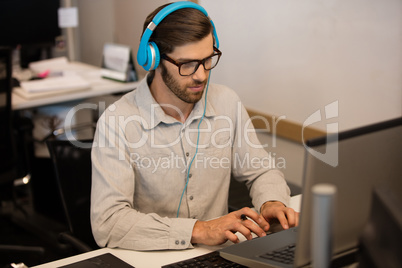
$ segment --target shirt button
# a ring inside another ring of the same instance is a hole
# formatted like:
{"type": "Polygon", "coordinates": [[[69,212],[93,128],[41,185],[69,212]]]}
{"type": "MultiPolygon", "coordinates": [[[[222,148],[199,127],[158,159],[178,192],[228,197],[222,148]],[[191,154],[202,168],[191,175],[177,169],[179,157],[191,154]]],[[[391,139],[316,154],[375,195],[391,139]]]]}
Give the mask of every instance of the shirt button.
{"type": "Polygon", "coordinates": [[[189,152],[187,152],[186,154],[187,158],[189,156],[189,152]]]}
{"type": "Polygon", "coordinates": [[[189,199],[192,200],[194,199],[193,196],[190,196],[189,199]]]}
{"type": "Polygon", "coordinates": [[[176,240],[175,243],[177,245],[179,245],[180,241],[179,243],[179,240],[176,240]]]}
{"type": "Polygon", "coordinates": [[[192,174],[189,174],[189,178],[193,177],[192,176],[192,174]]]}
{"type": "Polygon", "coordinates": [[[181,241],[181,245],[185,245],[186,242],[183,240],[181,241]]]}

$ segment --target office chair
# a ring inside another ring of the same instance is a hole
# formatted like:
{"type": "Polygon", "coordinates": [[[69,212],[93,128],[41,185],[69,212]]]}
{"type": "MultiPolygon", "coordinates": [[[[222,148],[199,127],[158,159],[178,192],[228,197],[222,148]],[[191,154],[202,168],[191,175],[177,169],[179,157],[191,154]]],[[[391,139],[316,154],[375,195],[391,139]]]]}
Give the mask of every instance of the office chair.
{"type": "MultiPolygon", "coordinates": [[[[14,192],[15,188],[14,183],[19,179],[19,175],[21,168],[20,161],[21,157],[18,153],[15,134],[13,125],[12,100],[12,52],[11,48],[4,47],[0,47],[0,213],[1,219],[6,221],[13,226],[12,220],[14,209],[18,207],[14,192]]],[[[8,257],[13,254],[19,255],[21,259],[31,255],[35,255],[40,259],[44,254],[45,250],[41,247],[4,244],[0,244],[0,255],[8,257]]]]}
{"type": "Polygon", "coordinates": [[[64,211],[66,223],[69,231],[60,233],[59,237],[62,242],[69,244],[79,252],[81,253],[93,250],[99,248],[94,240],[90,223],[90,205],[91,183],[91,152],[92,140],[87,140],[79,141],[86,144],[88,148],[81,148],[76,146],[67,140],[49,140],[45,141],[49,150],[54,169],[64,211]]]}

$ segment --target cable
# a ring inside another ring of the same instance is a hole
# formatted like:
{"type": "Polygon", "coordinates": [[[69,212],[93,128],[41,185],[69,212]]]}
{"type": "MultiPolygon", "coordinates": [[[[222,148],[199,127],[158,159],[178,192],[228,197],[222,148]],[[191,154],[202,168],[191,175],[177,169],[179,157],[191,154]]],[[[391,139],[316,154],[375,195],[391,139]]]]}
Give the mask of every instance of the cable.
{"type": "Polygon", "coordinates": [[[204,118],[206,112],[207,100],[207,96],[211,74],[212,73],[211,70],[208,78],[207,85],[205,93],[204,110],[201,118],[198,124],[197,131],[198,131],[197,136],[196,151],[189,165],[187,173],[187,177],[185,186],[181,195],[176,217],[178,218],[183,197],[187,187],[189,180],[189,176],[191,167],[194,160],[198,152],[198,147],[200,132],[199,127],[200,129],[200,125],[204,118]]]}

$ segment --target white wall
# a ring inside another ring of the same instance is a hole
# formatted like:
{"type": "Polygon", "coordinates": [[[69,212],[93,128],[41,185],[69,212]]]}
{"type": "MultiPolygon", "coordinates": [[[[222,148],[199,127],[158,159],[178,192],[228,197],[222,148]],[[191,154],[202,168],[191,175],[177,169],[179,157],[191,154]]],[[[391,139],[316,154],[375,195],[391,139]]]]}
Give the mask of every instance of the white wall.
{"type": "MultiPolygon", "coordinates": [[[[402,115],[402,0],[350,0],[346,1],[322,0],[198,0],[200,4],[205,7],[215,23],[223,52],[223,56],[219,66],[212,72],[212,81],[228,85],[237,91],[246,106],[263,113],[286,117],[288,119],[302,124],[309,115],[335,101],[339,101],[338,107],[339,117],[331,121],[338,121],[340,130],[356,127],[402,115]]],[[[101,52],[104,42],[110,41],[131,46],[135,58],[145,17],[156,7],[170,1],[164,0],[145,1],[137,0],[79,0],[80,14],[80,49],[81,60],[96,65],[100,64],[101,52]]],[[[326,130],[325,121],[314,125],[322,130],[326,130]]],[[[146,74],[137,64],[137,69],[142,75],[146,74]]]]}
{"type": "Polygon", "coordinates": [[[115,21],[113,12],[114,10],[114,1],[106,0],[74,0],[73,5],[78,7],[79,13],[79,27],[73,30],[77,36],[78,50],[76,53],[79,61],[85,62],[100,67],[102,62],[102,56],[103,46],[105,43],[114,42],[114,37],[115,21]]]}
{"type": "Polygon", "coordinates": [[[280,137],[273,137],[270,133],[257,132],[258,137],[262,145],[266,145],[265,149],[269,153],[273,159],[275,167],[282,171],[284,173],[286,181],[298,186],[303,186],[303,172],[304,164],[305,148],[301,144],[284,139],[280,137]],[[275,143],[272,142],[275,138],[275,143]]]}
{"type": "MultiPolygon", "coordinates": [[[[302,124],[310,114],[334,101],[339,101],[339,129],[343,130],[402,115],[402,0],[350,0],[346,1],[320,0],[200,0],[199,3],[204,6],[215,23],[223,52],[222,60],[213,73],[212,81],[229,85],[237,91],[246,106],[265,113],[276,115],[284,115],[289,119],[302,124]]],[[[315,125],[325,131],[325,122],[315,125]]]]}
{"type": "MultiPolygon", "coordinates": [[[[105,43],[114,43],[127,45],[132,48],[135,63],[136,55],[144,22],[147,15],[159,6],[171,2],[167,0],[154,0],[150,1],[138,0],[76,0],[72,3],[79,8],[79,27],[76,31],[78,32],[78,50],[77,54],[80,61],[97,66],[101,67],[103,47],[105,43]]],[[[145,71],[137,65],[137,69],[141,77],[145,75],[145,71]]]]}
{"type": "MultiPolygon", "coordinates": [[[[114,0],[115,13],[114,13],[116,25],[115,26],[115,42],[117,43],[129,45],[133,51],[133,57],[136,64],[136,56],[139,44],[143,29],[143,25],[146,18],[148,14],[158,7],[171,1],[165,0],[154,0],[150,1],[136,0],[114,0]]],[[[145,76],[146,72],[144,69],[137,64],[135,69],[139,72],[139,76],[141,77],[145,76]]]]}

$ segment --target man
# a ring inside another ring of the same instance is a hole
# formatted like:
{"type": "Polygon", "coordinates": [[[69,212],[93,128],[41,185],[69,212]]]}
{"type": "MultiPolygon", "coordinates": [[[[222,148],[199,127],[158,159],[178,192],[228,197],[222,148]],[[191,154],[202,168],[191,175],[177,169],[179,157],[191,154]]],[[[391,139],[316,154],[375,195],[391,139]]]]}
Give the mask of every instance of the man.
{"type": "MultiPolygon", "coordinates": [[[[285,206],[289,200],[289,189],[280,171],[267,168],[264,161],[269,160],[269,156],[259,143],[255,133],[250,126],[249,118],[237,95],[225,86],[209,84],[211,69],[218,63],[221,53],[214,45],[218,42],[213,25],[201,7],[192,3],[190,7],[165,10],[174,6],[166,5],[157,9],[148,16],[144,24],[144,33],[141,42],[151,42],[157,46],[152,53],[160,57],[160,63],[152,62],[156,66],[141,82],[137,89],[125,95],[106,110],[99,120],[92,150],[92,163],[93,167],[91,217],[94,237],[100,246],[115,247],[138,250],[181,249],[191,248],[196,243],[216,245],[229,240],[235,243],[239,241],[235,233],[239,232],[248,239],[252,239],[252,233],[263,237],[268,229],[271,221],[277,219],[284,229],[298,225],[298,213],[285,206]],[[230,177],[247,184],[257,212],[249,208],[243,208],[228,214],[227,203],[230,177]],[[159,21],[161,14],[165,17],[159,21]]],[[[139,58],[143,57],[140,43],[139,58]]],[[[179,2],[171,5],[183,5],[179,2]]]]}

